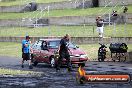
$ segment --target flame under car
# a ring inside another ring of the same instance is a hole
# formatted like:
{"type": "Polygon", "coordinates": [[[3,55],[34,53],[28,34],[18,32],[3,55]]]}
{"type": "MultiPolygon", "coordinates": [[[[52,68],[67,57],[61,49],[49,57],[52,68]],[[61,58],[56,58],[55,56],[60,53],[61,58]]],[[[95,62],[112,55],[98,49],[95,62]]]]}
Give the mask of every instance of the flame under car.
{"type": "MultiPolygon", "coordinates": [[[[61,39],[39,39],[41,40],[34,42],[36,43],[33,43],[31,47],[33,52],[32,53],[31,55],[32,61],[35,67],[38,63],[47,63],[51,65],[51,67],[55,67],[56,62],[57,63],[59,57],[59,53],[58,55],[57,51],[59,47],[59,44],[61,39]],[[47,44],[47,48],[45,48],[43,47],[43,43],[46,43],[47,44]]],[[[68,47],[69,49],[71,64],[78,64],[83,63],[85,64],[88,59],[88,58],[85,52],[83,51],[78,47],[77,46],[70,42],[68,47]]],[[[66,64],[66,60],[67,59],[63,58],[62,65],[65,64],[66,64]]]]}

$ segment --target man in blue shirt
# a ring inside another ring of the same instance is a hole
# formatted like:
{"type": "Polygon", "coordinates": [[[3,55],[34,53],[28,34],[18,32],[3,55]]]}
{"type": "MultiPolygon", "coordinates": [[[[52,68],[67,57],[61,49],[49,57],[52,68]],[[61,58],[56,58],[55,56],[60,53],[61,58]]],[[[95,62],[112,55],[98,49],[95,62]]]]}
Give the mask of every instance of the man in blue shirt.
{"type": "Polygon", "coordinates": [[[30,45],[31,43],[29,35],[28,37],[27,35],[25,40],[22,40],[22,59],[23,57],[22,64],[22,68],[24,68],[24,65],[23,64],[26,59],[26,61],[29,60],[29,69],[32,69],[33,68],[31,64],[31,60],[30,51],[30,45]]]}

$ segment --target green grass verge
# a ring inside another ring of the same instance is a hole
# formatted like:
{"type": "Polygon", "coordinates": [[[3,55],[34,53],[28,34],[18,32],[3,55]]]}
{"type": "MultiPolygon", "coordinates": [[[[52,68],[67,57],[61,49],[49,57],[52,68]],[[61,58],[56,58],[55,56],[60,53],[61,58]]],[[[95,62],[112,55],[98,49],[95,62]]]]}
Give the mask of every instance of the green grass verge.
{"type": "Polygon", "coordinates": [[[12,69],[0,68],[0,75],[13,75],[11,76],[18,75],[25,75],[36,76],[40,76],[42,74],[38,72],[29,71],[25,71],[12,69]]]}
{"type": "MultiPolygon", "coordinates": [[[[66,33],[71,35],[73,37],[97,37],[98,35],[97,31],[96,30],[96,26],[50,26],[48,27],[47,25],[46,27],[34,28],[18,27],[9,27],[11,28],[4,27],[0,27],[0,36],[24,36],[28,34],[28,35],[33,36],[62,36],[66,34],[66,33]]],[[[131,31],[132,26],[131,24],[127,24],[126,27],[124,25],[116,25],[116,29],[114,31],[114,26],[105,26],[104,31],[104,36],[107,37],[131,37],[132,35],[132,29],[131,31]],[[125,31],[124,28],[124,26],[125,27],[125,31]]]]}
{"type": "Polygon", "coordinates": [[[0,55],[3,56],[8,56],[17,57],[21,57],[21,53],[22,55],[21,50],[21,44],[17,43],[11,43],[7,42],[7,43],[0,42],[0,55]]]}
{"type": "MultiPolygon", "coordinates": [[[[70,16],[83,16],[94,15],[92,16],[97,15],[101,15],[105,13],[108,14],[110,12],[112,12],[112,8],[111,11],[107,11],[112,7],[108,7],[104,9],[101,11],[102,8],[105,8],[103,7],[97,7],[99,8],[94,8],[80,9],[71,9],[57,10],[51,10],[49,13],[49,15],[47,11],[43,11],[42,13],[39,11],[32,12],[22,13],[0,13],[0,19],[12,19],[27,18],[34,18],[38,17],[36,18],[49,17],[55,17],[70,16]]],[[[122,7],[120,6],[117,7],[113,10],[117,10],[118,12],[119,13],[120,13],[124,10],[118,10],[122,7]]],[[[128,13],[132,13],[132,5],[131,5],[127,7],[129,8],[128,13]]]]}
{"type": "MultiPolygon", "coordinates": [[[[7,6],[20,5],[26,4],[31,2],[33,0],[16,0],[14,1],[10,1],[0,2],[0,6],[7,6]]],[[[37,3],[48,3],[55,2],[68,1],[66,0],[36,0],[37,3]]]]}
{"type": "MultiPolygon", "coordinates": [[[[21,44],[19,43],[13,43],[7,42],[9,43],[4,42],[0,42],[0,47],[1,45],[0,50],[1,48],[0,52],[0,56],[8,56],[17,57],[21,57],[21,44]],[[17,56],[16,54],[17,52],[17,56]]],[[[97,59],[98,49],[100,46],[99,44],[80,44],[82,45],[78,45],[81,49],[85,51],[90,59],[92,60],[96,60],[97,59]]],[[[128,51],[132,51],[132,44],[128,44],[128,51]]],[[[108,52],[108,56],[106,57],[110,57],[110,52],[108,52]]],[[[109,51],[109,48],[106,49],[109,51]]],[[[106,46],[109,47],[109,45],[106,46]]]]}

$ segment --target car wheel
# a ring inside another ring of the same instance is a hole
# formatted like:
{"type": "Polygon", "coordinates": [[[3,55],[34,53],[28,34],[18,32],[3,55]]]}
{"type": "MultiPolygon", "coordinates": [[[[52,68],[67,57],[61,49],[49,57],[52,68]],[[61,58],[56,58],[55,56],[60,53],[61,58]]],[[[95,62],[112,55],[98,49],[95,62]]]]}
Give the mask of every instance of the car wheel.
{"type": "Polygon", "coordinates": [[[101,59],[99,57],[98,61],[101,62],[101,59]]]}
{"type": "Polygon", "coordinates": [[[33,64],[33,66],[37,66],[38,62],[36,61],[34,61],[33,64]]]}
{"type": "Polygon", "coordinates": [[[53,69],[55,66],[55,61],[54,57],[51,57],[50,61],[50,65],[53,69]]]}
{"type": "Polygon", "coordinates": [[[38,63],[34,58],[32,54],[31,56],[32,60],[31,58],[33,65],[33,66],[37,66],[38,63]]]}
{"type": "Polygon", "coordinates": [[[86,82],[86,78],[83,76],[82,76],[79,81],[80,81],[80,84],[84,84],[86,82]]]}

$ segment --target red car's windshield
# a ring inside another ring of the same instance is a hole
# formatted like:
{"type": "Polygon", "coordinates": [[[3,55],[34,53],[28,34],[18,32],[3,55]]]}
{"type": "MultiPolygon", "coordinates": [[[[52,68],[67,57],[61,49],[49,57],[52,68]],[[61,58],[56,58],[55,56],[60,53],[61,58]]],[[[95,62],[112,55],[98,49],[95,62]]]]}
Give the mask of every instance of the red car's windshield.
{"type": "MultiPolygon", "coordinates": [[[[49,45],[48,43],[49,48],[51,48],[55,49],[59,47],[60,40],[59,42],[59,40],[57,41],[49,41],[49,45]]],[[[67,47],[72,48],[77,48],[76,45],[75,45],[70,42],[69,41],[69,46],[67,47]]]]}

